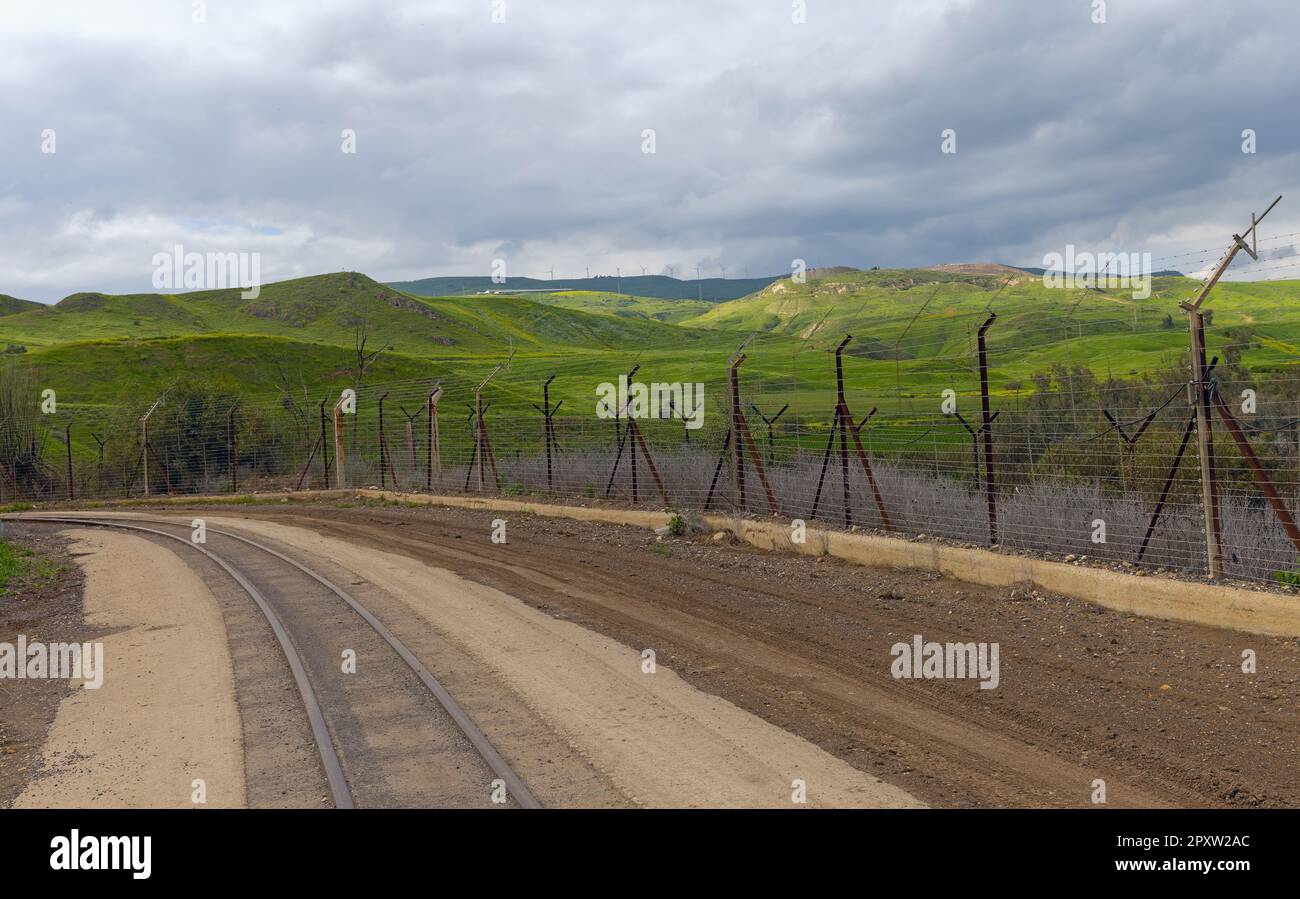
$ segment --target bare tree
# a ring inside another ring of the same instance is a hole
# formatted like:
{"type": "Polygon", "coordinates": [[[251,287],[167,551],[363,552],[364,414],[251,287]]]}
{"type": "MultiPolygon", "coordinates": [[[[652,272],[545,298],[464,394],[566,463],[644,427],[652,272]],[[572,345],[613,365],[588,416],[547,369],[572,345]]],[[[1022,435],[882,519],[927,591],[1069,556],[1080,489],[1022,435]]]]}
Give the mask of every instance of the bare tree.
{"type": "MultiPolygon", "coordinates": [[[[370,327],[369,320],[356,312],[351,316],[354,332],[354,361],[352,371],[354,389],[359,400],[366,373],[382,353],[392,349],[392,345],[385,345],[367,352],[367,346],[370,336],[370,327]]],[[[358,429],[353,427],[351,439],[351,450],[355,456],[358,429]]]]}
{"type": "Polygon", "coordinates": [[[310,404],[306,383],[300,369],[296,368],[292,371],[282,362],[278,360],[275,362],[276,372],[276,385],[280,393],[280,404],[292,417],[296,427],[302,431],[310,442],[313,423],[308,411],[310,404]],[[303,398],[299,403],[294,392],[297,386],[301,386],[303,398]]]}

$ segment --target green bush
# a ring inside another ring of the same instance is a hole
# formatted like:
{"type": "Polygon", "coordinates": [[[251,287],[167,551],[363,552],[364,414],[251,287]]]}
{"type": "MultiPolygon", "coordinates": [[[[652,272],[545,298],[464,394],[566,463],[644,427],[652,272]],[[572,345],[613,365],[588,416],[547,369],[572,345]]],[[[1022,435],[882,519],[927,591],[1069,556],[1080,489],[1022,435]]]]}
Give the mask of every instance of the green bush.
{"type": "Polygon", "coordinates": [[[1273,573],[1275,579],[1281,584],[1295,587],[1300,585],[1300,570],[1293,569],[1291,570],[1280,570],[1273,573]]]}

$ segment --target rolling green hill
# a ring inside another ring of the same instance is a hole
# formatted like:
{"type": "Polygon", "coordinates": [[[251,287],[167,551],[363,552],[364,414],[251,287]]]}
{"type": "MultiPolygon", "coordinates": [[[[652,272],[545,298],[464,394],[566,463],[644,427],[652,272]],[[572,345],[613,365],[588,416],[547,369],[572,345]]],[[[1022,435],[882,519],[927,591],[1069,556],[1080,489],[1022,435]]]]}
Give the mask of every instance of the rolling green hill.
{"type": "Polygon", "coordinates": [[[713,302],[739,298],[758,290],[777,280],[776,276],[757,278],[728,279],[716,278],[690,280],[661,276],[629,276],[620,277],[608,276],[574,279],[543,279],[511,277],[502,283],[495,283],[491,277],[437,277],[392,283],[388,286],[419,296],[441,296],[509,292],[525,293],[560,291],[579,291],[671,300],[693,299],[713,302]]]}
{"type": "Polygon", "coordinates": [[[681,337],[653,322],[618,319],[568,310],[556,310],[510,296],[416,298],[354,273],[339,273],[264,285],[258,298],[245,300],[238,289],[168,295],[150,294],[112,296],[90,293],[75,294],[52,306],[42,306],[5,316],[2,334],[6,341],[24,344],[31,350],[86,340],[119,340],[221,333],[258,334],[350,346],[355,322],[362,319],[369,324],[372,339],[392,344],[395,351],[417,355],[496,352],[510,340],[523,346],[546,347],[571,343],[587,348],[675,341],[681,337]]]}
{"type": "MultiPolygon", "coordinates": [[[[714,416],[723,408],[728,357],[745,341],[744,385],[773,408],[790,401],[798,414],[821,415],[830,404],[835,376],[831,352],[847,332],[853,334],[845,373],[855,409],[926,410],[945,388],[967,397],[978,391],[974,335],[991,310],[999,316],[988,334],[991,390],[1004,406],[1033,390],[1032,377],[1056,366],[1087,366],[1100,377],[1132,378],[1179,364],[1188,336],[1176,302],[1192,294],[1197,282],[1181,277],[1156,278],[1151,297],[1137,301],[1128,288],[1049,290],[1032,274],[964,267],[941,270],[816,270],[802,283],[778,280],[747,296],[716,304],[587,291],[418,297],[356,273],[335,273],[265,285],[256,299],[243,299],[238,289],[166,295],[75,294],[50,307],[4,297],[0,319],[0,347],[22,347],[5,358],[40,369],[42,382],[57,389],[62,405],[92,427],[126,404],[158,393],[184,375],[196,376],[225,391],[268,397],[287,381],[323,396],[351,383],[358,323],[365,322],[368,350],[387,348],[366,376],[369,383],[441,377],[458,409],[479,379],[513,352],[510,369],[489,388],[498,413],[530,414],[543,380],[555,373],[551,400],[566,400],[565,414],[591,416],[595,385],[638,363],[642,380],[705,382],[714,416]]],[[[1260,372],[1293,372],[1300,361],[1300,282],[1221,282],[1206,309],[1213,313],[1207,340],[1213,354],[1235,347],[1241,364],[1260,372]]]]}
{"type": "Polygon", "coordinates": [[[647,319],[676,324],[700,315],[714,307],[714,302],[691,299],[679,300],[575,290],[549,293],[528,294],[528,298],[540,304],[575,310],[607,314],[619,317],[637,319],[647,319]]]}
{"type": "MultiPolygon", "coordinates": [[[[1024,376],[1056,363],[1083,364],[1102,374],[1128,375],[1166,365],[1185,350],[1188,335],[1177,302],[1192,295],[1199,282],[1183,277],[1155,277],[1149,298],[1135,299],[1129,286],[1103,289],[1048,289],[1033,275],[971,274],[924,270],[837,271],[813,275],[802,285],[783,279],[748,297],[720,304],[696,316],[679,320],[684,327],[750,332],[791,337],[818,345],[835,344],[846,332],[855,335],[848,353],[898,365],[912,385],[970,367],[976,333],[991,310],[999,316],[987,339],[1002,376],[1024,376]]],[[[1220,282],[1205,309],[1211,313],[1208,339],[1212,351],[1232,330],[1248,328],[1255,341],[1245,361],[1254,369],[1290,368],[1300,362],[1300,281],[1220,282]]]]}
{"type": "Polygon", "coordinates": [[[0,293],[0,316],[5,316],[20,312],[27,311],[36,308],[40,308],[42,304],[33,301],[25,300],[0,293]]]}
{"type": "Polygon", "coordinates": [[[725,359],[737,339],[732,333],[680,328],[648,315],[627,316],[549,305],[510,295],[414,297],[355,273],[336,273],[265,285],[256,299],[244,299],[238,289],[163,295],[75,294],[51,306],[33,304],[3,317],[0,327],[0,349],[11,343],[26,350],[11,357],[39,369],[42,383],[56,390],[61,409],[77,415],[84,426],[98,427],[116,408],[159,393],[183,376],[197,377],[218,390],[266,397],[286,382],[308,386],[315,397],[352,385],[359,323],[365,322],[368,351],[386,348],[366,375],[368,383],[441,377],[451,390],[465,391],[513,352],[510,374],[495,387],[494,402],[507,408],[529,409],[538,384],[551,374],[560,374],[552,396],[588,407],[595,383],[614,378],[637,358],[656,363],[655,377],[686,379],[698,359],[725,359]]]}

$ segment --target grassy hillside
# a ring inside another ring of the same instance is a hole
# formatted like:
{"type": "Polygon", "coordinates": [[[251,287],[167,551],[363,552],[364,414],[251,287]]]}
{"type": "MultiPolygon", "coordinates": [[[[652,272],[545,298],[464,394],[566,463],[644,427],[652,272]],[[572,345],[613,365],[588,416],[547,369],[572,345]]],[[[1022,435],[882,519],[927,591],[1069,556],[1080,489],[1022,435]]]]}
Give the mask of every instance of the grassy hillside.
{"type": "MultiPolygon", "coordinates": [[[[683,327],[757,332],[790,337],[822,346],[836,343],[847,332],[856,336],[849,353],[883,362],[900,367],[904,383],[937,384],[959,371],[971,371],[976,332],[991,310],[999,316],[987,339],[1000,378],[1023,377],[1056,363],[1086,365],[1101,374],[1129,375],[1171,364],[1187,347],[1186,323],[1176,304],[1193,294],[1198,282],[1182,277],[1154,278],[1150,298],[1134,300],[1130,288],[1087,289],[1048,289],[1034,276],[1011,277],[918,270],[843,271],[812,277],[801,285],[784,279],[751,296],[718,305],[699,315],[681,320],[683,327]]],[[[1300,309],[1295,302],[1300,282],[1221,282],[1205,309],[1212,313],[1208,338],[1212,351],[1233,329],[1249,328],[1256,342],[1244,360],[1255,369],[1289,368],[1300,361],[1300,309]]]]}
{"type": "Polygon", "coordinates": [[[73,295],[52,306],[43,306],[6,316],[2,329],[3,339],[36,350],[72,342],[231,333],[279,336],[312,342],[351,345],[356,320],[368,322],[373,340],[391,344],[395,350],[419,356],[494,351],[511,340],[521,345],[539,347],[567,344],[594,347],[672,342],[682,338],[654,322],[616,320],[579,311],[553,309],[510,296],[416,298],[354,273],[337,273],[265,285],[257,298],[245,300],[237,289],[169,295],[148,294],[115,296],[87,293],[73,295]]]}
{"type": "Polygon", "coordinates": [[[490,277],[435,277],[389,284],[393,288],[419,296],[445,296],[507,291],[525,292],[540,291],[579,291],[671,300],[691,299],[715,302],[743,297],[772,283],[777,277],[731,279],[709,278],[694,280],[657,276],[629,276],[620,279],[613,276],[573,279],[543,279],[510,277],[502,284],[494,283],[490,277]]]}
{"type": "Polygon", "coordinates": [[[590,407],[595,383],[614,378],[638,357],[657,368],[652,377],[686,379],[702,358],[719,368],[738,338],[729,332],[683,329],[648,315],[626,316],[546,304],[515,296],[414,297],[354,273],[337,273],[265,285],[256,299],[243,299],[238,289],[166,295],[75,294],[52,306],[36,304],[5,316],[0,327],[0,349],[11,343],[26,350],[12,357],[39,370],[42,385],[56,390],[61,410],[79,416],[77,450],[90,452],[88,430],[102,425],[122,404],[157,395],[182,376],[196,376],[218,390],[261,396],[273,395],[285,381],[307,386],[313,398],[333,394],[353,382],[354,346],[359,321],[368,329],[367,350],[387,348],[367,374],[368,383],[442,377],[451,391],[466,392],[511,352],[515,353],[509,376],[493,389],[498,407],[529,409],[539,382],[554,373],[560,376],[551,395],[577,409],[590,407]]]}
{"type": "MultiPolygon", "coordinates": [[[[930,410],[946,388],[968,398],[979,391],[974,336],[991,309],[999,316],[989,335],[990,383],[997,407],[1014,407],[1034,388],[1030,377],[1055,365],[1088,367],[1100,377],[1128,378],[1179,364],[1188,340],[1177,302],[1193,293],[1196,282],[1179,277],[1157,278],[1151,298],[1135,300],[1128,289],[1049,290],[1034,276],[981,271],[827,269],[810,272],[805,284],[779,280],[746,297],[715,304],[576,290],[549,294],[418,297],[354,273],[331,274],[266,285],[257,299],[245,300],[236,289],[172,295],[74,295],[51,307],[23,303],[0,319],[0,349],[12,343],[27,350],[11,358],[39,368],[42,382],[58,390],[62,407],[80,416],[78,452],[86,431],[139,397],[155,396],[183,375],[195,375],[223,390],[270,397],[286,379],[318,398],[351,384],[356,321],[367,323],[370,349],[388,347],[368,375],[369,383],[442,377],[454,408],[460,409],[476,383],[513,349],[511,369],[489,388],[497,414],[531,414],[543,379],[556,374],[551,400],[566,400],[564,414],[593,418],[595,387],[639,362],[641,380],[705,382],[712,416],[724,409],[727,359],[740,343],[747,340],[744,385],[773,410],[789,401],[798,415],[819,416],[829,408],[834,384],[833,349],[846,333],[854,334],[845,368],[850,400],[861,416],[873,405],[886,411],[930,410]]],[[[1206,308],[1214,313],[1207,337],[1212,354],[1237,346],[1242,364],[1258,372],[1293,372],[1300,361],[1300,282],[1221,283],[1206,308]]]]}
{"type": "Polygon", "coordinates": [[[539,304],[575,310],[606,314],[624,318],[647,319],[676,324],[698,316],[715,307],[711,301],[663,299],[622,294],[575,290],[550,293],[529,294],[528,298],[539,304]]]}
{"type": "Polygon", "coordinates": [[[30,310],[35,308],[39,308],[41,304],[28,300],[24,300],[4,294],[0,294],[0,316],[5,316],[30,310]]]}

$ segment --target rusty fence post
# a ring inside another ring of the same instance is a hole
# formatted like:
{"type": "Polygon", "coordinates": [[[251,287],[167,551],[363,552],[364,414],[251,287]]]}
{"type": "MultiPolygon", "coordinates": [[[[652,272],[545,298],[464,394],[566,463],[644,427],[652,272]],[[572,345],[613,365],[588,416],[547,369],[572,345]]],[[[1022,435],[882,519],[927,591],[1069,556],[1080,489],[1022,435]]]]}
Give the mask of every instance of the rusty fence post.
{"type": "Polygon", "coordinates": [[[989,531],[989,545],[996,545],[998,541],[997,528],[996,495],[996,466],[993,457],[993,444],[991,427],[994,419],[991,412],[989,391],[986,343],[986,333],[996,318],[996,313],[991,313],[978,332],[977,339],[981,394],[982,424],[985,474],[984,481],[989,531]]]}

